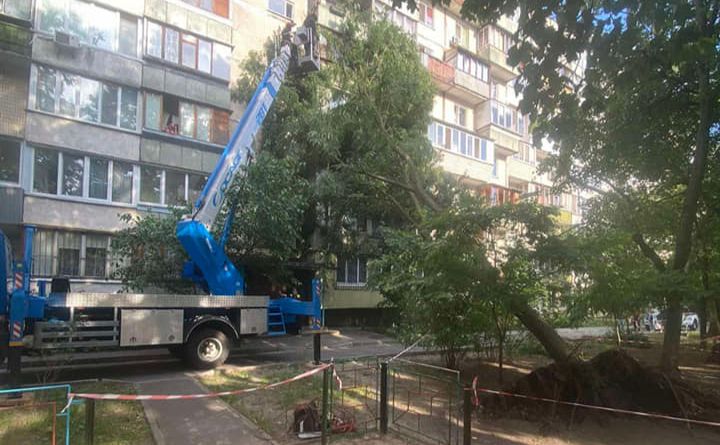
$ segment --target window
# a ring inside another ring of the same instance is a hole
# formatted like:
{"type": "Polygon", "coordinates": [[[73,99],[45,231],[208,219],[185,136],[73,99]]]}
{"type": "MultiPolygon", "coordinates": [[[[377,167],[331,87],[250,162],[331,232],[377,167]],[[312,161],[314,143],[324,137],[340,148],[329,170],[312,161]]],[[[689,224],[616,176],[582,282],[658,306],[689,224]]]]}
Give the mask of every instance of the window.
{"type": "Polygon", "coordinates": [[[471,56],[462,52],[458,52],[456,59],[456,68],[461,71],[487,83],[489,71],[488,66],[471,56]]]}
{"type": "Polygon", "coordinates": [[[35,232],[33,246],[33,275],[40,276],[66,275],[73,277],[86,276],[84,277],[104,278],[108,276],[108,264],[110,239],[109,235],[93,234],[86,234],[75,232],[54,231],[41,229],[35,232]]]}
{"type": "MultiPolygon", "coordinates": [[[[77,37],[82,43],[111,51],[118,51],[124,54],[133,56],[137,56],[137,19],[106,8],[76,0],[37,0],[37,20],[36,27],[42,31],[51,34],[57,31],[67,32],[77,37]]],[[[28,8],[30,2],[26,1],[28,8]]]]}
{"type": "Polygon", "coordinates": [[[220,16],[227,18],[229,17],[229,0],[182,0],[183,2],[202,9],[220,16]]]}
{"type": "Polygon", "coordinates": [[[273,12],[277,14],[281,15],[287,18],[292,19],[293,15],[293,2],[286,0],[268,0],[268,9],[273,12]]]}
{"type": "Polygon", "coordinates": [[[197,43],[198,39],[191,35],[187,34],[183,34],[182,41],[182,49],[181,53],[182,55],[182,65],[192,68],[197,68],[197,43]]]}
{"type": "Polygon", "coordinates": [[[108,161],[102,159],[92,158],[91,157],[89,167],[89,192],[88,196],[91,198],[105,200],[108,198],[109,170],[109,165],[108,161]]]}
{"type": "Polygon", "coordinates": [[[336,280],[338,285],[343,286],[354,286],[361,287],[366,285],[367,281],[367,259],[360,257],[356,257],[352,258],[339,258],[336,273],[336,280]]]}
{"type": "Polygon", "coordinates": [[[18,141],[0,138],[0,182],[4,182],[19,183],[20,157],[21,143],[18,141]]]}
{"type": "Polygon", "coordinates": [[[158,94],[146,93],[145,96],[145,127],[154,130],[161,130],[162,106],[162,96],[158,94]]]}
{"type": "Polygon", "coordinates": [[[103,235],[86,235],[85,260],[85,276],[94,277],[105,277],[108,254],[108,237],[103,235]]]}
{"type": "Polygon", "coordinates": [[[467,110],[463,107],[458,105],[454,105],[454,117],[455,123],[461,126],[466,126],[466,112],[467,110]]]}
{"type": "Polygon", "coordinates": [[[28,0],[4,0],[0,6],[0,11],[7,15],[26,20],[31,20],[31,7],[32,3],[28,0]]]}
{"type": "Polygon", "coordinates": [[[88,122],[106,124],[132,130],[137,130],[137,90],[127,87],[121,87],[78,76],[65,73],[41,66],[34,66],[35,78],[35,109],[79,119],[88,122]]]}
{"type": "Polygon", "coordinates": [[[494,159],[494,155],[492,142],[474,135],[470,133],[435,122],[428,126],[428,136],[433,146],[457,153],[486,162],[492,163],[494,159]]]}
{"type": "Polygon", "coordinates": [[[164,55],[164,59],[173,63],[179,63],[179,42],[180,36],[179,32],[175,30],[170,28],[165,28],[164,55]]]}
{"type": "Polygon", "coordinates": [[[224,80],[229,80],[230,76],[231,50],[229,46],[203,39],[154,22],[147,21],[146,34],[145,55],[163,59],[168,62],[181,65],[191,69],[203,72],[224,80]]]}
{"type": "Polygon", "coordinates": [[[162,204],[162,169],[143,166],[141,167],[140,184],[140,201],[147,203],[158,204],[162,204]]]}
{"type": "Polygon", "coordinates": [[[35,148],[34,152],[33,171],[33,191],[42,193],[57,194],[59,157],[58,152],[46,149],[35,148]]]}
{"type": "Polygon", "coordinates": [[[192,174],[187,174],[182,172],[170,170],[164,170],[152,167],[141,166],[141,196],[140,200],[145,203],[169,206],[181,206],[188,202],[194,202],[199,195],[208,177],[192,174]]]}
{"type": "Polygon", "coordinates": [[[420,21],[424,24],[432,28],[434,24],[433,20],[434,12],[432,5],[427,5],[421,2],[418,6],[419,11],[420,21]]]}
{"type": "Polygon", "coordinates": [[[229,46],[218,44],[213,44],[212,65],[212,74],[217,77],[227,80],[230,79],[230,66],[231,50],[229,46]]]}
{"type": "MultiPolygon", "coordinates": [[[[127,204],[133,204],[133,184],[134,172],[139,168],[128,162],[109,160],[36,147],[31,149],[34,157],[32,184],[34,192],[127,204]]],[[[207,180],[207,176],[147,166],[140,166],[140,192],[139,201],[144,203],[171,206],[182,206],[188,201],[196,201],[207,180]]]]}
{"type": "Polygon", "coordinates": [[[509,33],[501,29],[494,26],[486,26],[480,31],[478,45],[481,48],[488,46],[494,47],[506,53],[514,44],[512,35],[509,33]]]}
{"type": "Polygon", "coordinates": [[[388,20],[410,35],[415,35],[417,28],[417,21],[411,17],[406,15],[395,9],[391,8],[387,10],[386,15],[387,20],[388,20]]]}
{"type": "Polygon", "coordinates": [[[40,66],[37,69],[36,108],[43,111],[51,112],[55,112],[55,102],[56,74],[55,70],[40,66]]]}
{"type": "Polygon", "coordinates": [[[184,204],[186,200],[185,197],[185,174],[178,172],[169,170],[165,172],[165,204],[171,206],[179,206],[184,204]]]}
{"type": "Polygon", "coordinates": [[[207,180],[207,176],[203,176],[194,174],[188,174],[188,196],[187,201],[190,203],[195,203],[199,197],[202,191],[207,180]]]}
{"type": "Polygon", "coordinates": [[[513,158],[527,163],[534,164],[536,163],[536,149],[529,144],[525,143],[521,143],[519,148],[519,152],[513,156],[513,158]]]}
{"type": "Polygon", "coordinates": [[[112,201],[122,203],[132,203],[133,178],[133,168],[132,164],[116,161],[113,162],[112,189],[112,201]]]}
{"type": "Polygon", "coordinates": [[[62,159],[63,170],[62,183],[62,189],[61,194],[69,196],[74,196],[83,197],[83,188],[84,166],[85,156],[80,156],[67,154],[63,154],[62,159]]]}
{"type": "Polygon", "coordinates": [[[509,130],[516,131],[516,128],[513,124],[514,120],[515,112],[512,108],[498,103],[493,101],[491,105],[491,120],[493,124],[509,129],[509,130]]]}
{"type": "MultiPolygon", "coordinates": [[[[162,26],[156,23],[148,21],[146,29],[146,54],[154,57],[161,58],[163,53],[163,45],[162,40],[163,30],[162,26]]],[[[177,63],[177,41],[175,41],[174,46],[171,45],[167,51],[175,54],[175,63],[177,63]]]]}
{"type": "Polygon", "coordinates": [[[207,73],[211,73],[212,59],[212,46],[211,42],[200,39],[198,39],[198,46],[197,69],[200,71],[207,73]]]}
{"type": "Polygon", "coordinates": [[[475,33],[470,27],[463,25],[459,23],[456,23],[455,40],[456,38],[458,44],[464,47],[464,48],[471,49],[470,44],[470,36],[475,33]]]}
{"type": "Polygon", "coordinates": [[[226,111],[213,109],[183,101],[171,96],[163,96],[151,93],[146,93],[145,115],[145,129],[157,130],[174,135],[178,134],[185,137],[221,145],[226,144],[228,139],[228,125],[229,115],[226,111]]]}
{"type": "Polygon", "coordinates": [[[68,232],[59,232],[57,241],[58,251],[57,259],[58,265],[58,275],[75,276],[80,276],[80,261],[81,239],[81,235],[76,233],[68,232]]]}

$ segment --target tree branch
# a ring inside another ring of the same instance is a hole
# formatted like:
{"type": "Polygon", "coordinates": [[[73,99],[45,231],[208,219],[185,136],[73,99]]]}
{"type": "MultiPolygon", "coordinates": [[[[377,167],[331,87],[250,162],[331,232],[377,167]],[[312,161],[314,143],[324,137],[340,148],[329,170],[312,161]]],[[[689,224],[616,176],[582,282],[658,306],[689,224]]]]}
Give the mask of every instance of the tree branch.
{"type": "Polygon", "coordinates": [[[637,233],[632,236],[633,241],[637,244],[644,256],[645,256],[652,262],[654,266],[659,272],[663,272],[666,270],[666,266],[664,262],[653,248],[648,245],[644,238],[642,234],[637,233]]]}

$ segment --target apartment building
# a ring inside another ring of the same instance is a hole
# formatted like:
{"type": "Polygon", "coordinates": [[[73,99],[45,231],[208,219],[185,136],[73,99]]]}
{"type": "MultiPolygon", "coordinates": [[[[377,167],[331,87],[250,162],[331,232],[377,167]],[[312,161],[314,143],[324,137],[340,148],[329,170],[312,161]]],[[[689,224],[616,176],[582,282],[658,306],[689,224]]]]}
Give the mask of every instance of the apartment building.
{"type": "MultiPolygon", "coordinates": [[[[515,92],[514,84],[519,72],[507,63],[507,54],[518,24],[511,17],[503,17],[496,23],[482,26],[462,20],[459,13],[462,1],[454,1],[447,7],[433,5],[431,1],[419,2],[416,12],[405,8],[393,8],[389,0],[375,0],[368,3],[377,18],[389,20],[406,32],[417,44],[422,62],[433,78],[437,91],[434,99],[431,124],[428,129],[428,138],[439,154],[441,167],[479,194],[486,197],[491,205],[530,199],[559,208],[559,223],[569,225],[581,220],[582,198],[578,192],[554,194],[548,174],[538,174],[537,165],[549,152],[534,146],[531,140],[529,119],[518,109],[520,98],[515,92]]],[[[325,306],[362,323],[377,318],[375,308],[382,298],[366,289],[367,271],[367,258],[340,258],[335,281],[328,293],[325,306]]],[[[343,18],[344,11],[338,2],[326,0],[320,4],[319,22],[328,31],[337,30],[343,18]]]]}
{"type": "Polygon", "coordinates": [[[0,227],[8,235],[15,251],[21,251],[22,226],[36,225],[33,272],[35,277],[70,276],[74,291],[116,291],[121,284],[111,279],[112,259],[110,249],[111,234],[123,227],[119,214],[167,213],[170,207],[193,201],[202,189],[234,126],[230,90],[239,62],[250,49],[260,49],[265,39],[296,15],[304,14],[304,2],[281,0],[0,0],[0,113],[0,227]]]}
{"type": "MultiPolygon", "coordinates": [[[[301,22],[317,0],[0,0],[0,157],[0,227],[9,236],[16,252],[20,250],[23,225],[38,226],[34,249],[34,276],[70,275],[74,291],[116,291],[121,284],[111,279],[112,256],[109,247],[112,233],[124,227],[118,214],[167,213],[169,208],[195,199],[219,156],[241,110],[230,99],[230,88],[238,74],[238,63],[291,20],[301,22]]],[[[440,154],[441,166],[494,203],[513,202],[524,196],[536,196],[540,202],[561,208],[561,220],[566,223],[578,222],[581,204],[577,194],[552,194],[550,178],[536,173],[536,163],[547,154],[530,143],[528,118],[519,112],[513,82],[518,73],[505,62],[515,24],[509,17],[483,28],[460,19],[458,1],[445,8],[421,2],[418,11],[391,8],[389,0],[366,2],[378,15],[394,22],[416,40],[421,57],[437,86],[428,137],[440,154]]],[[[329,314],[367,321],[375,320],[380,296],[367,290],[367,258],[340,258],[334,281],[327,286],[326,305],[329,314]]],[[[318,7],[320,29],[330,33],[343,20],[343,12],[333,0],[321,0],[318,7]]],[[[367,232],[372,233],[372,222],[367,221],[367,232]]]]}

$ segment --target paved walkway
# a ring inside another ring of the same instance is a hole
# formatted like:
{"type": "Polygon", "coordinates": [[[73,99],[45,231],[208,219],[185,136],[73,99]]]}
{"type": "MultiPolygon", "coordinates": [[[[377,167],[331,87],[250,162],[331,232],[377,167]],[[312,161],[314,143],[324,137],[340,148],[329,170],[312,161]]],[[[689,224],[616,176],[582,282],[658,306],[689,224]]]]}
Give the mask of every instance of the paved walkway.
{"type": "MultiPolygon", "coordinates": [[[[268,445],[274,443],[267,434],[219,398],[171,401],[142,401],[155,440],[158,445],[202,445],[219,444],[268,445]]],[[[303,335],[272,338],[258,338],[243,342],[239,348],[243,355],[231,359],[225,366],[229,367],[293,361],[307,361],[312,359],[312,337],[303,335]]],[[[323,359],[382,354],[393,354],[402,349],[401,345],[392,339],[377,333],[351,329],[323,337],[323,359]]],[[[208,391],[193,378],[195,372],[174,370],[132,377],[139,394],[194,394],[208,391]]]]}
{"type": "MultiPolygon", "coordinates": [[[[233,444],[254,445],[268,445],[272,443],[270,437],[254,424],[231,408],[223,400],[216,398],[205,399],[168,401],[143,401],[144,409],[157,445],[228,445],[233,444]]],[[[151,380],[136,379],[138,392],[142,394],[193,394],[206,392],[205,388],[192,378],[191,373],[173,373],[163,377],[156,376],[151,380]]]]}

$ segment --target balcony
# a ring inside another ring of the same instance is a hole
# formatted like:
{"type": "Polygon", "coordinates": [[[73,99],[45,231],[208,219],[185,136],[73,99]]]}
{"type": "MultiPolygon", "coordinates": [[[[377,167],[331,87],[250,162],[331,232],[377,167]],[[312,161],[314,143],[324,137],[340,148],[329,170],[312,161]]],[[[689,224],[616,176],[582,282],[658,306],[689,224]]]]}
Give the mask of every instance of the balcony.
{"type": "Polygon", "coordinates": [[[424,56],[425,64],[431,75],[436,81],[439,90],[459,99],[463,102],[476,106],[489,98],[490,91],[490,87],[488,83],[455,67],[457,60],[457,50],[446,54],[446,62],[429,56],[424,56]]]}
{"type": "Polygon", "coordinates": [[[478,47],[477,56],[491,65],[490,73],[492,77],[504,83],[512,80],[519,75],[519,71],[515,68],[509,65],[507,61],[507,56],[505,52],[495,46],[489,45],[478,47]]]}
{"type": "Polygon", "coordinates": [[[480,195],[486,198],[491,206],[507,204],[514,204],[520,201],[521,197],[521,193],[520,191],[501,186],[486,184],[479,188],[480,195]]]}
{"type": "Polygon", "coordinates": [[[474,114],[476,132],[482,136],[494,141],[497,148],[500,154],[513,155],[521,151],[522,145],[527,143],[528,137],[526,133],[526,120],[522,125],[518,125],[518,114],[514,108],[501,104],[493,100],[484,102],[477,107],[474,114]],[[523,131],[518,133],[518,127],[523,131]]]}

